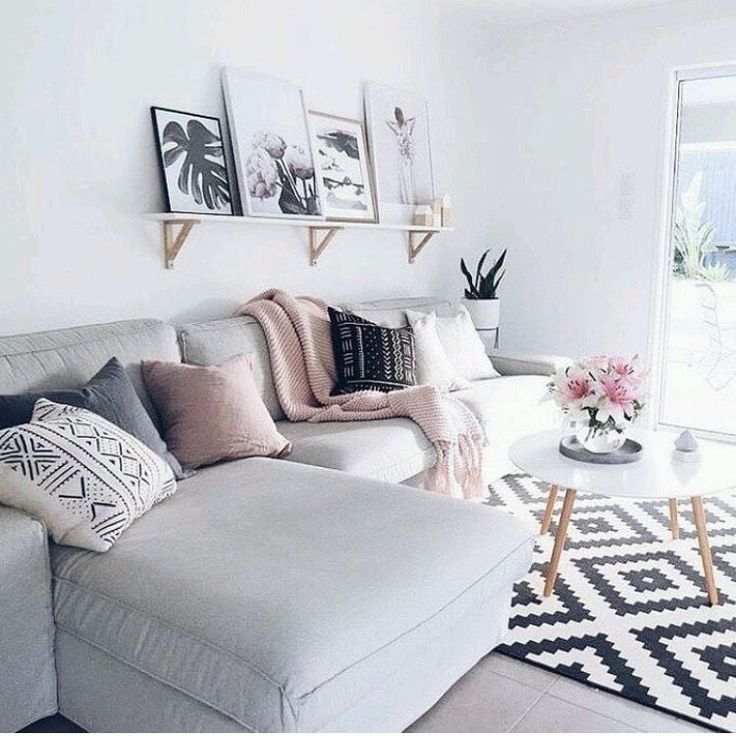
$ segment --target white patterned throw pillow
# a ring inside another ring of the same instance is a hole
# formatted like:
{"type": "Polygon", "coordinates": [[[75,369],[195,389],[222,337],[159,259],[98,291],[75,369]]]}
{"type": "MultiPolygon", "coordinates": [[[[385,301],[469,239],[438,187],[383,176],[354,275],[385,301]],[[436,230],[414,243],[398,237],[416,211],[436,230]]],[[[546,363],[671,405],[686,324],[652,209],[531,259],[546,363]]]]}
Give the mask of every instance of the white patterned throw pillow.
{"type": "Polygon", "coordinates": [[[87,410],[38,399],[30,422],[0,431],[0,502],[35,515],[45,523],[54,540],[59,543],[100,552],[108,550],[128,526],[156,503],[176,490],[176,483],[170,466],[141,442],[105,419],[87,410]]]}

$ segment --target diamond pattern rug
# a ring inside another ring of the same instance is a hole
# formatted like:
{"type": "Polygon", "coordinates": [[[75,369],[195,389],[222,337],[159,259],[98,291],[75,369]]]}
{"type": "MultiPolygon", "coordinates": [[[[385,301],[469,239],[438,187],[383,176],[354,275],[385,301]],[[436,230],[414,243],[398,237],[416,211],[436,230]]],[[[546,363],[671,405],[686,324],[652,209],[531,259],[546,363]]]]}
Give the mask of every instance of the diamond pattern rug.
{"type": "MultiPolygon", "coordinates": [[[[516,585],[512,606],[510,630],[500,652],[715,729],[736,731],[736,496],[721,496],[704,500],[721,604],[712,607],[708,605],[690,502],[680,501],[680,540],[671,540],[667,501],[616,501],[600,496],[578,494],[568,530],[568,538],[553,596],[542,597],[543,573],[550,555],[561,505],[559,494],[550,534],[538,539],[532,571],[516,585]]],[[[525,475],[512,474],[493,483],[486,502],[527,520],[539,530],[549,487],[525,475]]]]}

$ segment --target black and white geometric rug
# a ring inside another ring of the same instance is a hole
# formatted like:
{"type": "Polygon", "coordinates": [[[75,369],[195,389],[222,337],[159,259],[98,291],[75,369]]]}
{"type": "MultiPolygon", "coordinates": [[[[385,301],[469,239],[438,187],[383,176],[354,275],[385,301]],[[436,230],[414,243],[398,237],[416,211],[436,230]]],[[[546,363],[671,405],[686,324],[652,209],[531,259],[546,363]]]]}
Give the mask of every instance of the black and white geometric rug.
{"type": "MultiPolygon", "coordinates": [[[[542,598],[543,573],[550,555],[563,495],[559,494],[551,532],[538,540],[533,569],[515,588],[509,633],[500,652],[718,730],[736,731],[736,496],[707,497],[705,507],[720,604],[711,608],[708,603],[690,504],[680,501],[680,540],[671,539],[667,501],[615,501],[599,496],[578,494],[568,529],[568,536],[553,596],[542,598]]],[[[547,498],[548,486],[525,475],[509,475],[493,483],[487,503],[502,507],[539,528],[547,498]]]]}

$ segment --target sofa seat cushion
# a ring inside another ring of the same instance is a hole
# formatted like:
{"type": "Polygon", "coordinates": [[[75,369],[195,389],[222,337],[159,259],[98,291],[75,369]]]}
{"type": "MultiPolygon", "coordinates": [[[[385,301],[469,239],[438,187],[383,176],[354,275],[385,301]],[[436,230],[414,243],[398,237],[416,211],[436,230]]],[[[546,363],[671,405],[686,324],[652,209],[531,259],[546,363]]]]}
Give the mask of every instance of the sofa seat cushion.
{"type": "Polygon", "coordinates": [[[384,420],[316,423],[306,422],[294,423],[286,421],[277,423],[277,430],[292,443],[292,451],[285,460],[339,470],[382,481],[400,482],[424,471],[434,463],[435,455],[434,448],[422,431],[413,421],[403,418],[393,418],[384,420]]]}
{"type": "Polygon", "coordinates": [[[258,457],[210,467],[180,484],[180,491],[131,526],[111,551],[102,555],[55,545],[52,554],[56,622],[60,629],[226,715],[245,728],[258,731],[331,731],[388,679],[399,677],[407,663],[421,661],[462,635],[460,620],[484,601],[508,595],[508,587],[529,569],[534,534],[522,522],[492,508],[395,485],[348,477],[342,473],[258,457]]]}
{"type": "Polygon", "coordinates": [[[544,376],[527,375],[501,376],[474,382],[471,389],[453,392],[452,396],[463,402],[476,416],[484,427],[487,441],[484,464],[485,476],[489,482],[505,473],[518,471],[508,458],[508,451],[514,441],[528,434],[558,427],[560,423],[559,411],[552,401],[546,400],[548,378],[544,376]]]}
{"type": "Polygon", "coordinates": [[[471,388],[455,392],[451,395],[465,404],[485,427],[489,435],[493,434],[500,424],[526,423],[541,413],[547,414],[551,402],[543,400],[549,395],[546,386],[549,379],[543,376],[521,375],[517,376],[500,376],[473,382],[471,388]]]}

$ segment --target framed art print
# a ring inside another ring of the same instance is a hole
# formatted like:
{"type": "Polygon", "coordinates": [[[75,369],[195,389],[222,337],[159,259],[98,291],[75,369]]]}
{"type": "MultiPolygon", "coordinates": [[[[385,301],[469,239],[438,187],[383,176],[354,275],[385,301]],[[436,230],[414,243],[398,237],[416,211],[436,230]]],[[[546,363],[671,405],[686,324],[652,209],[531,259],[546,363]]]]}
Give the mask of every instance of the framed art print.
{"type": "Polygon", "coordinates": [[[412,93],[369,81],[364,88],[364,101],[371,156],[373,163],[377,198],[382,220],[403,223],[411,223],[415,206],[419,204],[427,204],[435,197],[432,162],[428,107],[426,100],[412,93]]]}
{"type": "Polygon", "coordinates": [[[224,153],[223,141],[220,123],[217,118],[152,106],[151,111],[168,210],[172,212],[232,215],[232,195],[224,153]]]}
{"type": "Polygon", "coordinates": [[[223,72],[223,87],[239,186],[243,203],[243,210],[245,215],[270,217],[324,219],[318,189],[306,110],[302,90],[292,83],[238,69],[226,68],[223,72]]]}
{"type": "Polygon", "coordinates": [[[318,189],[326,218],[332,220],[370,222],[377,222],[377,213],[369,158],[363,125],[360,121],[309,110],[309,121],[316,167],[318,189]]]}

